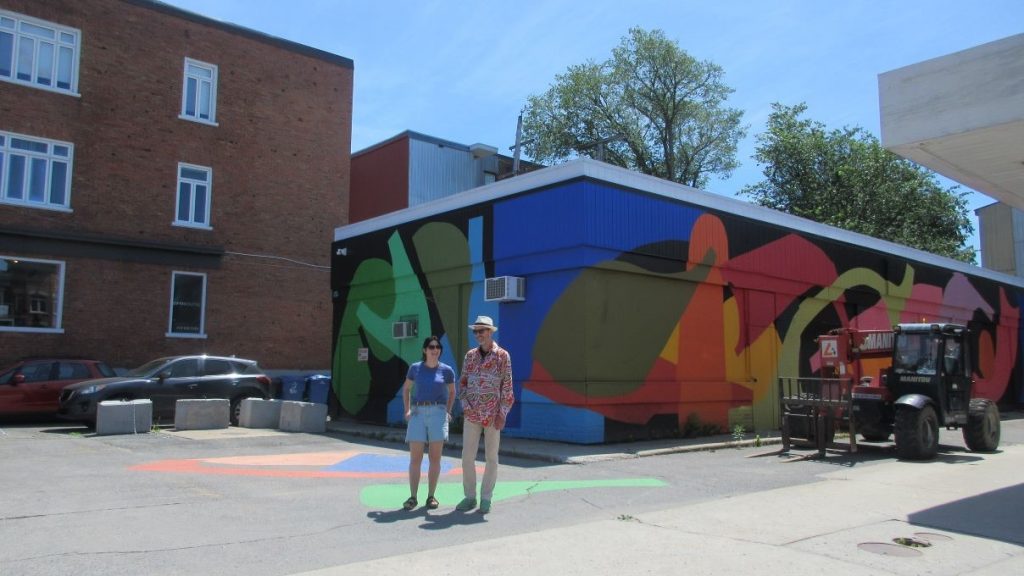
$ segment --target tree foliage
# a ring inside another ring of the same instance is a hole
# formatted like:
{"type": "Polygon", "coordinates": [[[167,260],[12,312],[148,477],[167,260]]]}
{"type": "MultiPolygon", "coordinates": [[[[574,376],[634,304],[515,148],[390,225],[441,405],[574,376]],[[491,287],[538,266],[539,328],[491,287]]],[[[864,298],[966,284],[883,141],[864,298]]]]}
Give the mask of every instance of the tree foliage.
{"type": "Polygon", "coordinates": [[[712,173],[725,178],[738,164],[735,159],[737,143],[745,134],[740,110],[725,107],[725,99],[734,91],[722,82],[723,70],[712,62],[695,60],[659,30],[647,31],[633,27],[614,50],[610,59],[601,63],[590,62],[572,66],[543,94],[530,96],[524,111],[523,129],[526,153],[539,162],[552,163],[580,155],[601,156],[607,162],[695,187],[703,187],[712,173]]]}
{"type": "Polygon", "coordinates": [[[858,127],[827,130],[823,124],[802,117],[807,107],[803,104],[789,107],[775,103],[765,132],[757,136],[756,161],[763,166],[764,180],[744,188],[740,193],[749,196],[758,204],[827,224],[967,262],[975,263],[975,250],[965,244],[974,229],[967,212],[966,192],[958,192],[958,186],[943,190],[933,173],[884,149],[873,135],[858,127]]]}

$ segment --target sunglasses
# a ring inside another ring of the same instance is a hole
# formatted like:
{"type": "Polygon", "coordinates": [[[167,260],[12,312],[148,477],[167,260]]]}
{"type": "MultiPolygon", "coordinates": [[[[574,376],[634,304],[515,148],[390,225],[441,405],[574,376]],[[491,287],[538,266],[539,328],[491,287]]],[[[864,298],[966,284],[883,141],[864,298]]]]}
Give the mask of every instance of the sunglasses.
{"type": "Polygon", "coordinates": [[[440,350],[443,348],[440,346],[431,344],[426,347],[428,349],[435,349],[440,350]]]}
{"type": "Polygon", "coordinates": [[[474,329],[472,330],[473,334],[481,334],[489,332],[489,329],[474,329]]]}

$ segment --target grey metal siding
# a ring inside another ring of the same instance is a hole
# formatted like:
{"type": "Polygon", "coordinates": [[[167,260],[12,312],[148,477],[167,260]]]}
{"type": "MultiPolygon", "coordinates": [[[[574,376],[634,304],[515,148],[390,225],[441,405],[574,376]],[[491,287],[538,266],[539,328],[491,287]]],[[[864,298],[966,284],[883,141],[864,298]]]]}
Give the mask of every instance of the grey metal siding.
{"type": "Polygon", "coordinates": [[[409,185],[409,207],[455,194],[476,187],[478,174],[482,180],[482,173],[467,148],[457,148],[449,145],[410,139],[409,185]]]}

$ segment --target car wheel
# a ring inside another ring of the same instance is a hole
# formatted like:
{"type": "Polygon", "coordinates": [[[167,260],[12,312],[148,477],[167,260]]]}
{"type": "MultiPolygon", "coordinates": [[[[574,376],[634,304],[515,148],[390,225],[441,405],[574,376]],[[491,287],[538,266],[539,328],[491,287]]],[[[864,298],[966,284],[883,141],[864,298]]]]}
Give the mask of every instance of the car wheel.
{"type": "Polygon", "coordinates": [[[259,396],[249,395],[239,396],[232,399],[230,403],[230,424],[237,427],[239,424],[241,412],[241,402],[247,398],[259,398],[259,396]]]}

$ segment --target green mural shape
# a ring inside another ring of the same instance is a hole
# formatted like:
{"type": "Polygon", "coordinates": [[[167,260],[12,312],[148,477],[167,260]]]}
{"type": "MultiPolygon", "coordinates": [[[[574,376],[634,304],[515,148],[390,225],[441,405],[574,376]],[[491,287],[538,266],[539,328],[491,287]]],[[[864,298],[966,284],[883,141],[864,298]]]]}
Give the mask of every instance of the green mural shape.
{"type": "Polygon", "coordinates": [[[464,332],[459,329],[468,309],[470,292],[461,288],[472,283],[472,269],[468,241],[464,233],[454,224],[439,222],[432,222],[421,227],[413,236],[413,244],[433,299],[433,303],[442,325],[437,329],[447,332],[450,346],[455,350],[461,350],[464,344],[461,337],[464,332]]]}
{"type": "Polygon", "coordinates": [[[583,271],[566,289],[547,314],[537,336],[533,356],[559,384],[572,391],[592,398],[618,396],[629,393],[643,385],[652,367],[659,357],[700,283],[705,280],[715,259],[713,251],[708,251],[702,264],[686,271],[667,274],[653,273],[633,264],[617,260],[604,262],[583,271]],[[600,381],[615,382],[614,386],[600,386],[600,381]]]}
{"type": "MultiPolygon", "coordinates": [[[[602,488],[644,488],[669,486],[666,482],[653,478],[630,478],[626,479],[567,481],[531,481],[497,482],[492,498],[493,502],[544,492],[602,488]]],[[[398,509],[409,494],[408,484],[367,485],[360,493],[360,501],[367,507],[379,509],[398,509]]],[[[439,483],[436,488],[435,497],[445,506],[453,506],[464,498],[463,486],[461,482],[439,483]]],[[[421,503],[426,502],[426,486],[421,486],[418,498],[421,503]]]]}
{"type": "MultiPolygon", "coordinates": [[[[912,266],[907,265],[902,283],[896,284],[889,282],[873,270],[866,268],[854,268],[842,274],[829,286],[824,288],[812,297],[804,299],[799,306],[786,334],[779,359],[779,374],[783,376],[795,376],[799,374],[799,356],[801,340],[807,329],[822,310],[831,305],[842,296],[846,290],[859,286],[866,286],[877,291],[885,304],[890,324],[897,324],[905,302],[911,295],[914,283],[914,270],[912,266]]],[[[777,399],[777,393],[770,396],[777,399]]],[[[817,338],[818,334],[808,335],[817,338]]]]}
{"type": "Polygon", "coordinates": [[[360,263],[353,277],[341,323],[333,366],[334,389],[343,408],[351,414],[358,413],[365,404],[372,383],[368,363],[358,360],[356,350],[363,344],[357,336],[361,326],[371,356],[377,361],[385,362],[397,356],[409,363],[419,360],[421,356],[419,343],[409,346],[392,337],[392,324],[405,317],[415,316],[418,320],[420,333],[430,334],[432,329],[427,301],[398,232],[389,237],[388,246],[391,257],[390,263],[380,259],[369,259],[360,263]]]}

